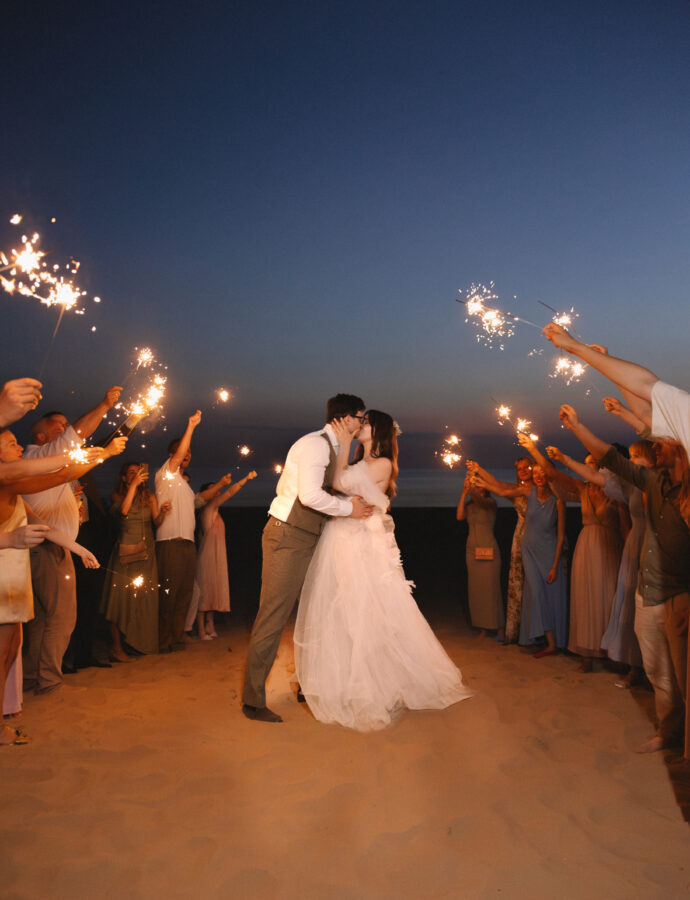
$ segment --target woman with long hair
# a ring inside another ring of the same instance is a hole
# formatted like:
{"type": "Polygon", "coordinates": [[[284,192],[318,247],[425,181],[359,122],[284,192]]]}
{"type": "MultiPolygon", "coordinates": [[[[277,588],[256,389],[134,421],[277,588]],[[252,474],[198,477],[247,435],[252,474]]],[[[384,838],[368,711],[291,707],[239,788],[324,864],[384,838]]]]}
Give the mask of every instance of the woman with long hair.
{"type": "Polygon", "coordinates": [[[129,460],[121,466],[115,490],[111,496],[111,513],[118,522],[118,537],[110,558],[102,597],[101,610],[110,626],[112,641],[110,659],[115,662],[129,662],[131,658],[123,646],[123,640],[138,653],[155,653],[158,649],[158,575],[156,562],[153,525],[159,526],[171,508],[169,503],[162,504],[159,510],[155,495],[147,486],[148,466],[129,460]]]}
{"type": "Polygon", "coordinates": [[[494,533],[497,505],[487,490],[473,486],[471,475],[467,474],[456,512],[457,521],[467,520],[469,530],[466,545],[466,563],[468,575],[468,600],[471,625],[479,629],[482,636],[488,629],[496,632],[495,640],[505,641],[505,618],[500,580],[501,564],[500,550],[494,533]]]}
{"type": "Polygon", "coordinates": [[[396,493],[397,459],[397,426],[389,414],[370,409],[363,417],[358,437],[359,443],[352,465],[348,465],[352,435],[337,420],[332,425],[339,441],[334,488],[343,494],[359,496],[376,509],[369,519],[335,518],[328,520],[313,556],[302,591],[294,635],[296,668],[301,689],[315,717],[322,722],[336,723],[362,731],[384,728],[401,709],[444,708],[472,695],[462,682],[461,673],[446,654],[413,600],[410,583],[405,578],[388,506],[396,493]]]}
{"type": "MultiPolygon", "coordinates": [[[[532,486],[532,460],[525,455],[514,461],[515,475],[515,484],[499,480],[482,468],[481,472],[489,491],[511,500],[517,515],[517,520],[513,534],[511,549],[505,619],[505,644],[518,642],[520,631],[524,585],[524,569],[522,561],[522,540],[525,528],[527,503],[527,493],[523,491],[515,494],[512,489],[516,486],[532,486]]],[[[472,461],[468,461],[468,470],[472,473],[480,468],[472,461]]]]}

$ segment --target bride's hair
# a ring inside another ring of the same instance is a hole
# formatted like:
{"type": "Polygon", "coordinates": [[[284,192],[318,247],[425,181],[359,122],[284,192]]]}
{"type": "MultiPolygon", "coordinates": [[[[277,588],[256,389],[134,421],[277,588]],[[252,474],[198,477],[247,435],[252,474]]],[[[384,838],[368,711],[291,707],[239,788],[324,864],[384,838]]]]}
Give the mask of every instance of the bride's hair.
{"type": "MultiPolygon", "coordinates": [[[[396,494],[396,481],[399,469],[397,464],[398,450],[396,427],[393,418],[384,412],[372,409],[365,412],[371,428],[372,439],[371,458],[388,458],[392,464],[391,474],[385,493],[391,500],[396,494]]],[[[361,460],[364,454],[364,447],[360,444],[355,453],[353,460],[353,464],[361,460]]]]}

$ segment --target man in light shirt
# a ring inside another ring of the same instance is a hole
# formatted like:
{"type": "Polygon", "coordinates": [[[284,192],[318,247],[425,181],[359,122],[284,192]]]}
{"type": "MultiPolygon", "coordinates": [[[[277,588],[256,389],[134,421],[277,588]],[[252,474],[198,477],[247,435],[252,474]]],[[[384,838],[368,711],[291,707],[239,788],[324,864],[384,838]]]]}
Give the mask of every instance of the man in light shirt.
{"type": "MultiPolygon", "coordinates": [[[[76,587],[74,566],[70,553],[60,546],[47,541],[30,549],[35,616],[27,626],[27,649],[25,654],[24,683],[26,689],[33,688],[38,693],[49,693],[62,685],[62,660],[76,622],[76,587]]],[[[115,386],[109,389],[101,402],[71,425],[61,412],[50,412],[34,423],[31,430],[32,442],[24,451],[24,458],[51,456],[79,447],[95,430],[108,411],[118,400],[122,388],[115,386]]],[[[67,483],[25,496],[27,502],[45,522],[63,532],[72,540],[76,539],[79,527],[79,509],[71,484],[67,483]]]]}
{"type": "Polygon", "coordinates": [[[339,393],[327,402],[326,427],[301,437],[288,451],[275,497],[269,509],[269,519],[263,533],[262,544],[263,557],[260,607],[252,629],[247,657],[243,696],[243,713],[250,719],[267,722],[281,722],[282,718],[266,707],[265,682],[275,659],[283,629],[298,599],[310,561],[327,518],[331,516],[368,517],[373,509],[359,497],[339,498],[331,493],[338,444],[331,422],[341,420],[353,436],[359,432],[366,404],[358,396],[339,393]]]}
{"type": "Polygon", "coordinates": [[[201,421],[202,412],[198,410],[189,419],[184,435],[169,445],[169,458],[155,474],[155,493],[161,511],[167,510],[167,514],[156,532],[156,555],[160,587],[159,594],[159,652],[168,652],[184,649],[184,625],[193,590],[196,556],[194,539],[195,523],[195,495],[183,474],[191,459],[191,439],[195,429],[201,421]]]}
{"type": "Polygon", "coordinates": [[[564,327],[550,322],[543,330],[544,335],[557,347],[576,356],[602,373],[619,387],[634,414],[648,427],[655,438],[671,438],[682,444],[690,458],[690,393],[661,381],[653,372],[638,364],[611,356],[601,345],[587,345],[573,337],[564,327]]]}

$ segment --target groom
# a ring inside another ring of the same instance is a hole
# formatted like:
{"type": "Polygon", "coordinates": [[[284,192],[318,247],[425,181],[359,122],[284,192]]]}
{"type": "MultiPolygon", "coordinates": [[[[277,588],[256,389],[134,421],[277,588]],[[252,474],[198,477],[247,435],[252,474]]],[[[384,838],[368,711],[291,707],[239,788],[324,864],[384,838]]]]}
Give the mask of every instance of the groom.
{"type": "Polygon", "coordinates": [[[310,561],[327,518],[333,515],[366,519],[374,509],[359,497],[342,499],[332,495],[332,488],[338,444],[332,425],[333,420],[341,420],[353,436],[358,435],[365,406],[362,398],[347,394],[338,394],[327,401],[327,424],[323,429],[301,437],[289,450],[277,488],[277,494],[269,509],[269,520],[263,532],[262,545],[263,557],[260,605],[250,638],[243,691],[243,713],[247,718],[267,722],[282,722],[282,718],[266,707],[265,682],[275,659],[283,629],[300,594],[310,561]]]}

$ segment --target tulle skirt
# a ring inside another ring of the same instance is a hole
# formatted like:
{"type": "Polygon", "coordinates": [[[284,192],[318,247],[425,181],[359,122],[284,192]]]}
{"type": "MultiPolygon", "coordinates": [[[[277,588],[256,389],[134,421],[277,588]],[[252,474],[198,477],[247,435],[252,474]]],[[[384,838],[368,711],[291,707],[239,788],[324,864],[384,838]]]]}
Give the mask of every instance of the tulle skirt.
{"type": "Polygon", "coordinates": [[[401,709],[441,709],[473,695],[462,683],[461,673],[444,651],[413,599],[410,582],[405,580],[390,516],[377,512],[369,519],[334,518],[327,523],[311,563],[302,592],[295,630],[295,659],[300,686],[315,717],[324,723],[337,723],[363,732],[386,727],[401,709]]]}

